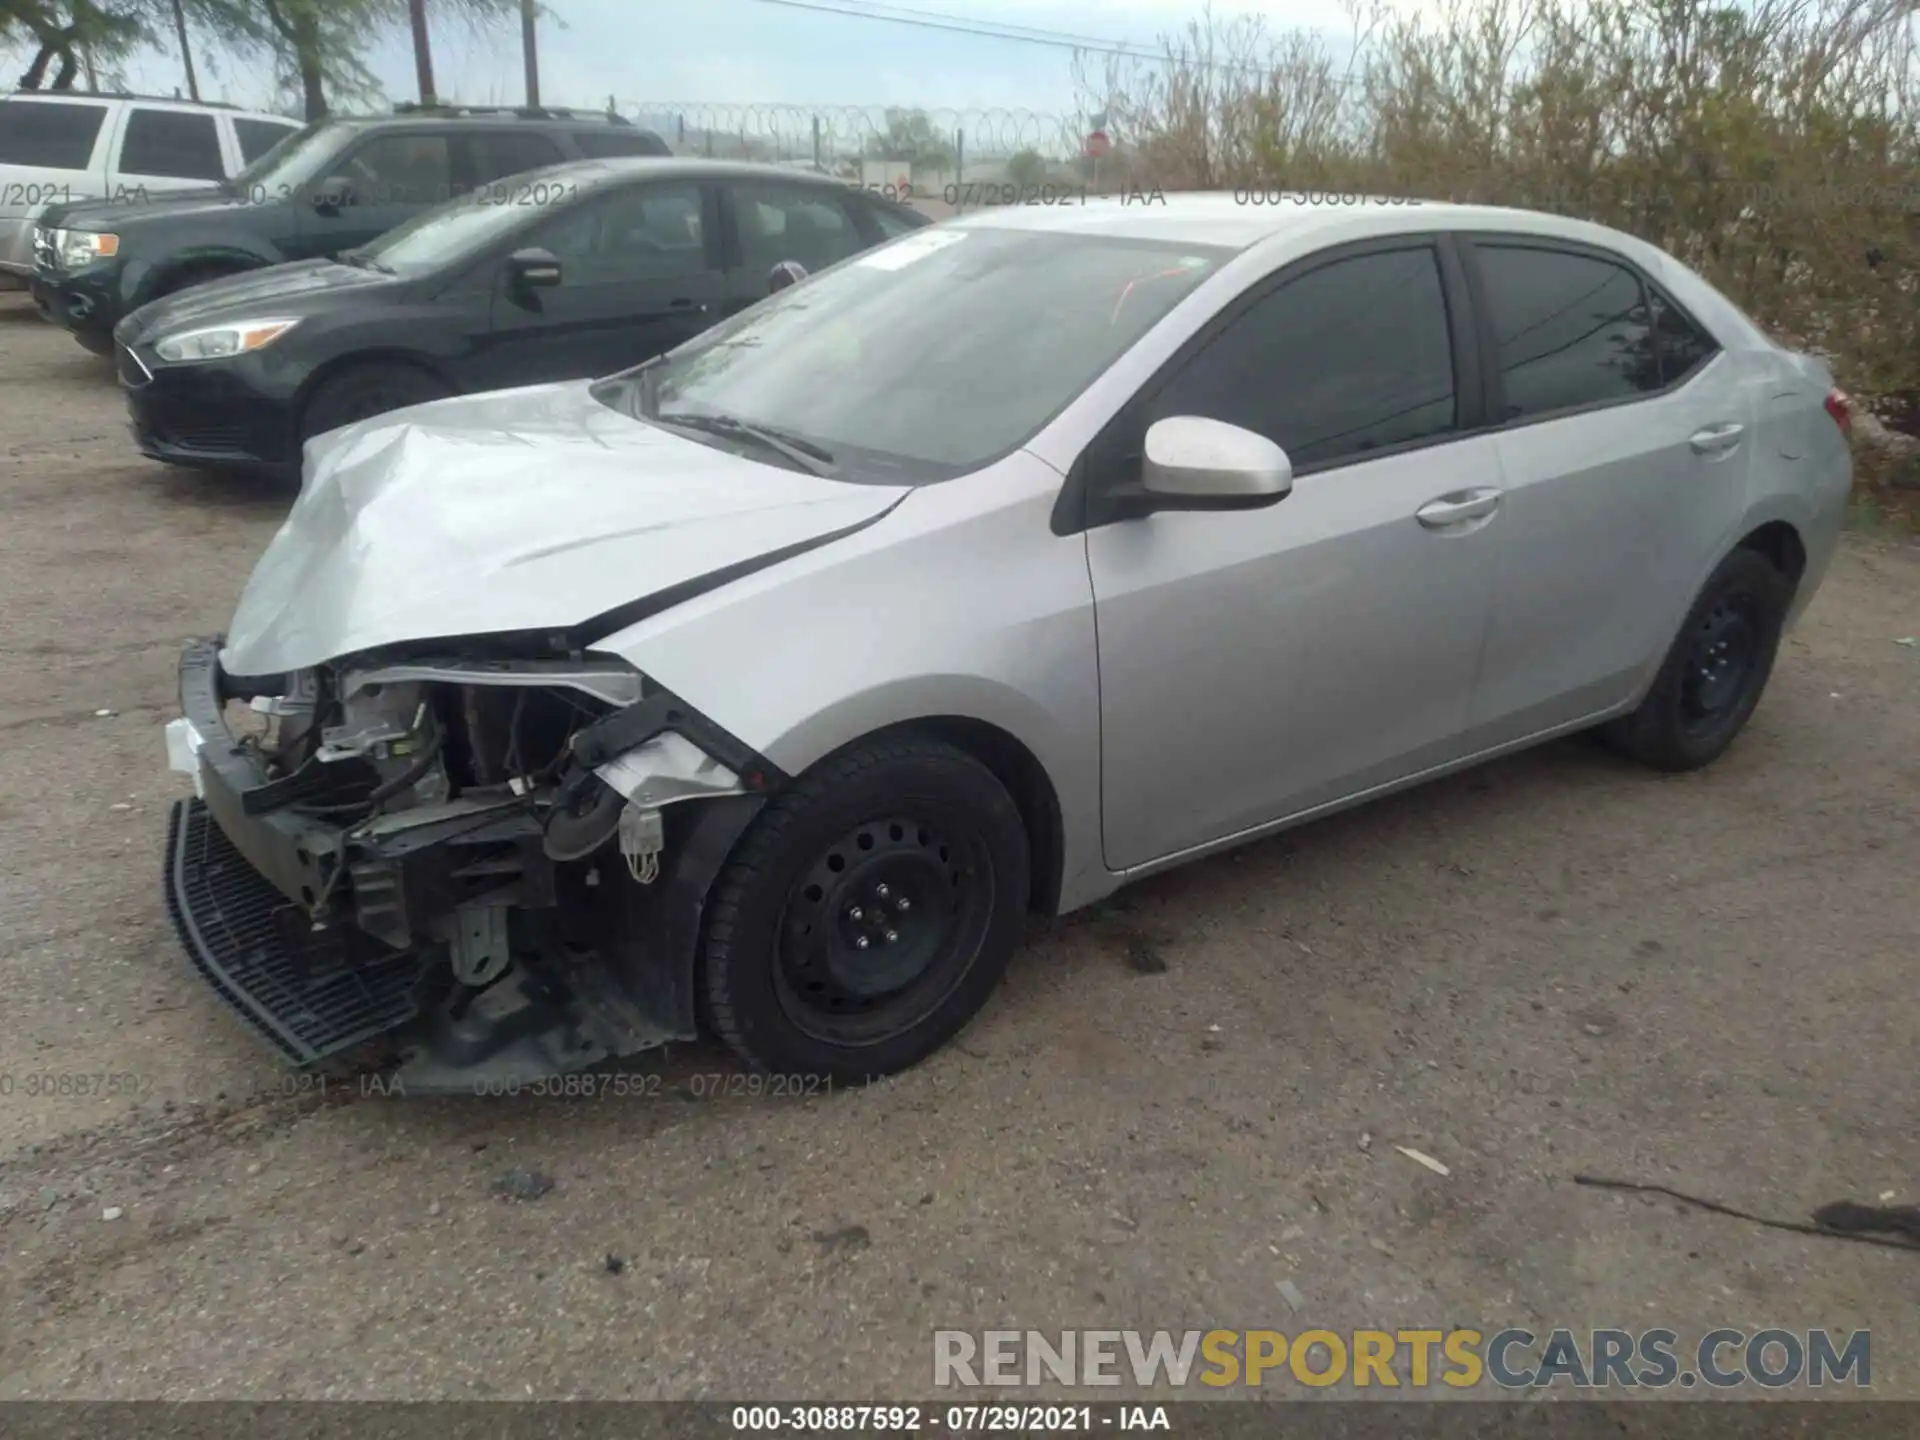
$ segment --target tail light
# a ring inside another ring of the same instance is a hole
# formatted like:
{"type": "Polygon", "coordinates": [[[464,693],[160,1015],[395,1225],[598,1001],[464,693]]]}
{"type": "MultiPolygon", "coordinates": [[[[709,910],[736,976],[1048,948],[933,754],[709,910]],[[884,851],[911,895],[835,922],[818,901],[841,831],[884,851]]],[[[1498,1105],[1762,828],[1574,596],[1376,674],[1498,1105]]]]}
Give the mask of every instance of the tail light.
{"type": "Polygon", "coordinates": [[[1843,391],[1836,388],[1829,390],[1824,403],[1827,412],[1838,426],[1844,436],[1850,440],[1852,434],[1853,408],[1851,398],[1843,391]]]}

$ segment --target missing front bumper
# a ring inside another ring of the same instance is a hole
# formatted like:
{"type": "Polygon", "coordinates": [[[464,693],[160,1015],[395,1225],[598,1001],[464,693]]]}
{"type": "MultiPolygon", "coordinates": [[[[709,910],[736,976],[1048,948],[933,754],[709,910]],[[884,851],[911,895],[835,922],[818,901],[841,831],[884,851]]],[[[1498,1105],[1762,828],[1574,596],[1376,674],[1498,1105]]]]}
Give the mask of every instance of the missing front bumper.
{"type": "MultiPolygon", "coordinates": [[[[183,717],[166,727],[169,761],[193,779],[198,797],[175,805],[165,856],[167,904],[183,947],[197,971],[252,1032],[290,1064],[307,1068],[357,1050],[357,1063],[404,1058],[394,1076],[408,1093],[480,1093],[503,1082],[540,1080],[695,1036],[694,961],[707,891],[764,796],[736,792],[731,769],[704,762],[682,773],[671,763],[689,743],[660,722],[689,721],[671,698],[619,712],[645,731],[626,738],[658,750],[657,762],[631,778],[609,762],[610,785],[624,778],[667,805],[668,863],[647,886],[627,884],[617,851],[560,862],[542,852],[542,828],[527,806],[461,798],[349,828],[300,812],[298,784],[267,772],[256,749],[239,741],[223,716],[233,685],[222,674],[217,640],[189,645],[179,666],[183,717]],[[496,981],[460,985],[449,962],[447,921],[475,900],[514,911],[513,963],[496,981]]],[[[741,761],[763,784],[769,768],[749,753],[741,761]]]]}

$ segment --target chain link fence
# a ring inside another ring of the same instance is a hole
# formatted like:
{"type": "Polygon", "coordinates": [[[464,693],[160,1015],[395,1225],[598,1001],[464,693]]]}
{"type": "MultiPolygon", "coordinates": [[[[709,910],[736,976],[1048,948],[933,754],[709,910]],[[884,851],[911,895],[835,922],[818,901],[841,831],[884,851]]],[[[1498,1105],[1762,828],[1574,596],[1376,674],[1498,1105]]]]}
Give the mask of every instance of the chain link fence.
{"type": "Polygon", "coordinates": [[[616,101],[618,112],[661,135],[678,155],[780,164],[816,170],[858,183],[883,186],[937,206],[945,196],[950,202],[970,185],[1006,183],[1086,183],[1090,164],[1083,157],[1092,117],[1013,109],[970,109],[616,101]]]}

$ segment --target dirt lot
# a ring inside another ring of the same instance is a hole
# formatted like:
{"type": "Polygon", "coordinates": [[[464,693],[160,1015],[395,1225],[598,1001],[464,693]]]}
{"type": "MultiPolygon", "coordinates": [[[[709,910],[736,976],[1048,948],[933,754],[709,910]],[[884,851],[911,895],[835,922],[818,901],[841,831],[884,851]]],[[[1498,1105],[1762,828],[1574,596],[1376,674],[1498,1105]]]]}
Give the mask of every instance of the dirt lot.
{"type": "Polygon", "coordinates": [[[700,1098],[718,1049],[669,1056],[661,1097],[574,1102],[265,1097],[279,1073],[191,973],[169,934],[158,886],[165,803],[185,790],[160,750],[179,642],[220,627],[288,498],[257,483],[164,470],[131,452],[111,371],[7,296],[0,303],[0,1133],[0,1397],[893,1397],[930,1393],[934,1327],[1672,1326],[1872,1327],[1875,1392],[1920,1398],[1915,1256],[1777,1231],[1569,1182],[1577,1171],[1656,1181],[1791,1219],[1835,1198],[1920,1200],[1914,1061],[1920,1050],[1920,649],[1894,643],[1920,631],[1920,547],[1851,538],[1743,742],[1709,774],[1660,779],[1569,741],[1151,882],[1095,916],[1039,927],[1002,992],[958,1045],[894,1084],[803,1102],[700,1098]],[[66,1072],[134,1076],[135,1098],[30,1097],[28,1076],[66,1072]],[[513,1165],[546,1171],[557,1188],[529,1204],[498,1199],[493,1181],[513,1165]],[[1445,1178],[1399,1154],[1402,1143],[1442,1160],[1445,1178]]]}

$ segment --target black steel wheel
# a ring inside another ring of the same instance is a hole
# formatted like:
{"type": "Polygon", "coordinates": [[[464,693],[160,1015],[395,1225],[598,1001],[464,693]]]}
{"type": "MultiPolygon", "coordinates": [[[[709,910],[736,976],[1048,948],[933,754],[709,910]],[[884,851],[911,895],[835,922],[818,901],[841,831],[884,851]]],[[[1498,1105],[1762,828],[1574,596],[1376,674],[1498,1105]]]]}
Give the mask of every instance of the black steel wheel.
{"type": "Polygon", "coordinates": [[[1709,764],[1729,747],[1754,710],[1769,679],[1792,596],[1792,585],[1764,554],[1745,548],[1734,551],[1716,570],[1696,600],[1644,700],[1637,709],[1602,728],[1601,737],[1623,753],[1659,769],[1682,772],[1709,764]]]}
{"type": "Polygon", "coordinates": [[[302,443],[318,435],[404,407],[446,397],[453,392],[432,374],[411,365],[387,362],[354,365],[323,380],[303,406],[300,433],[302,443]]]}
{"type": "Polygon", "coordinates": [[[1681,723],[1688,734],[1707,734],[1722,726],[1746,696],[1760,658],[1762,627],[1751,591],[1737,590],[1711,596],[1703,614],[1699,614],[1688,635],[1686,655],[1678,697],[1681,723]]]}
{"type": "Polygon", "coordinates": [[[750,1063],[777,1072],[855,1081],[904,1069],[940,1046],[984,1004],[1017,943],[1029,891],[1027,838],[1017,808],[993,773],[971,757],[938,741],[907,736],[864,743],[827,760],[767,804],[715,885],[703,952],[705,995],[713,1027],[750,1063]]]}
{"type": "Polygon", "coordinates": [[[776,994],[795,1026],[828,1043],[870,1044],[899,1035],[926,1018],[960,982],[976,959],[993,911],[995,872],[980,835],[950,838],[938,820],[902,813],[853,827],[819,853],[812,867],[789,889],[776,956],[776,994]]]}

